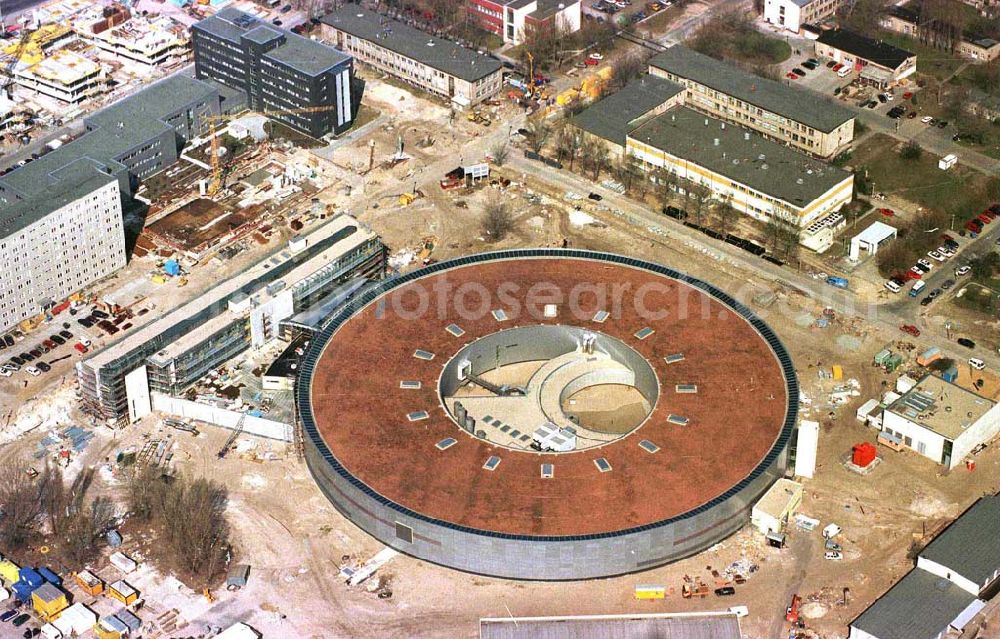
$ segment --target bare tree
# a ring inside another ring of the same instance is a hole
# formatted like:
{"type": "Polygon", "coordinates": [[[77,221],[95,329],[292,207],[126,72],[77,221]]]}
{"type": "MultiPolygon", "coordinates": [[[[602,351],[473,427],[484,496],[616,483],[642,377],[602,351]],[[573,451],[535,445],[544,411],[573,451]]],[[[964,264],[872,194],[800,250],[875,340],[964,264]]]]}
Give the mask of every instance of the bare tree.
{"type": "Polygon", "coordinates": [[[38,523],[39,517],[44,511],[44,493],[46,482],[34,480],[27,472],[27,467],[22,463],[9,463],[0,468],[0,505],[2,512],[0,519],[0,543],[7,548],[18,548],[30,538],[38,523]]]}
{"type": "Polygon", "coordinates": [[[612,76],[605,87],[607,92],[612,93],[622,88],[631,81],[641,76],[645,71],[647,67],[647,61],[645,56],[637,50],[632,50],[618,56],[611,62],[612,76]]]}
{"type": "Polygon", "coordinates": [[[700,226],[704,226],[704,216],[707,204],[711,198],[712,194],[711,189],[706,185],[697,181],[688,181],[685,185],[688,196],[692,204],[690,211],[695,223],[700,226]]]}
{"type": "Polygon", "coordinates": [[[485,205],[482,223],[482,229],[488,240],[492,242],[497,242],[502,240],[513,228],[513,215],[506,202],[500,201],[490,201],[485,205]]]}
{"type": "Polygon", "coordinates": [[[740,213],[733,207],[731,196],[726,196],[719,205],[715,207],[715,213],[716,227],[719,232],[723,234],[727,234],[731,232],[737,223],[740,213]]]}
{"type": "Polygon", "coordinates": [[[658,167],[653,174],[653,179],[656,185],[656,195],[662,209],[666,209],[674,199],[677,186],[677,175],[662,167],[658,167]]]}
{"type": "Polygon", "coordinates": [[[532,151],[536,153],[540,153],[546,144],[552,133],[552,126],[543,116],[537,116],[530,119],[526,127],[528,134],[529,145],[532,151]]]}
{"type": "Polygon", "coordinates": [[[583,141],[581,146],[580,153],[582,163],[592,171],[592,178],[595,182],[599,177],[601,172],[607,165],[609,155],[607,146],[602,142],[588,135],[583,141]]]}
{"type": "Polygon", "coordinates": [[[509,148],[506,140],[500,140],[492,145],[490,148],[490,154],[492,157],[495,164],[502,167],[508,158],[509,154],[509,148]]]}
{"type": "Polygon", "coordinates": [[[569,160],[569,171],[573,170],[575,161],[579,154],[581,147],[581,140],[578,132],[573,126],[566,124],[560,129],[556,139],[556,146],[557,156],[560,161],[567,159],[569,160]]]}

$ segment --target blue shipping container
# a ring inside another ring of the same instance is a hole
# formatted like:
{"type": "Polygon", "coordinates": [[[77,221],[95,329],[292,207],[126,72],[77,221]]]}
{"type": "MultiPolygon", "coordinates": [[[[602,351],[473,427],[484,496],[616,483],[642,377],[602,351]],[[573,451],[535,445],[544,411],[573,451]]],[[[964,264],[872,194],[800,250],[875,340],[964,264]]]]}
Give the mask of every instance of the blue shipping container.
{"type": "Polygon", "coordinates": [[[46,567],[42,567],[38,569],[38,573],[48,582],[58,587],[62,586],[62,579],[50,569],[46,567]]]}
{"type": "Polygon", "coordinates": [[[953,366],[942,373],[942,377],[945,381],[950,382],[955,382],[957,378],[958,374],[958,369],[953,366]]]}
{"type": "Polygon", "coordinates": [[[44,583],[43,577],[35,570],[29,567],[20,568],[19,574],[21,582],[24,582],[33,588],[36,588],[44,583]]]}
{"type": "Polygon", "coordinates": [[[35,588],[24,582],[18,581],[11,586],[12,589],[16,598],[22,602],[27,603],[31,601],[31,594],[35,588]]]}

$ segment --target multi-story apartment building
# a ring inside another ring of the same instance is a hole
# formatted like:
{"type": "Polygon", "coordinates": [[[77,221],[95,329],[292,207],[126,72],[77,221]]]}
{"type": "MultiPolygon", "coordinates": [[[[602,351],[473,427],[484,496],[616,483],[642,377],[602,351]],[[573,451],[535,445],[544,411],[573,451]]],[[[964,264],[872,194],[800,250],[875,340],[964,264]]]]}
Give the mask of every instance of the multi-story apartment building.
{"type": "Polygon", "coordinates": [[[770,23],[796,33],[800,33],[803,26],[816,24],[835,15],[838,10],[845,4],[847,0],[764,0],[763,15],[766,21],[770,23]]]}
{"type": "Polygon", "coordinates": [[[775,219],[804,229],[834,213],[853,198],[853,174],[824,163],[745,129],[704,115],[684,106],[677,106],[644,123],[628,133],[626,144],[628,154],[647,172],[663,169],[680,180],[678,188],[683,191],[687,182],[707,186],[714,199],[728,202],[736,210],[764,222],[775,219]]]}
{"type": "Polygon", "coordinates": [[[486,30],[502,37],[505,43],[521,44],[530,32],[534,31],[541,34],[549,30],[559,29],[565,33],[574,33],[580,29],[582,15],[581,0],[466,0],[466,10],[468,15],[477,21],[480,26],[486,30]]]}
{"type": "Polygon", "coordinates": [[[373,12],[344,7],[323,18],[323,37],[361,62],[433,94],[447,98],[454,105],[461,108],[473,106],[498,94],[503,89],[502,66],[497,59],[431,36],[405,24],[373,12]]]}
{"type": "Polygon", "coordinates": [[[150,393],[179,394],[210,370],[249,348],[263,346],[276,337],[278,323],[309,306],[347,281],[359,278],[378,279],[384,275],[387,251],[378,236],[351,217],[340,215],[307,236],[299,238],[242,272],[224,281],[197,298],[138,329],[77,364],[77,374],[85,408],[104,419],[135,421],[150,411],[150,393]]]}
{"type": "Polygon", "coordinates": [[[687,88],[685,105],[716,118],[748,127],[771,139],[815,156],[828,158],[842,150],[853,140],[855,115],[851,110],[817,95],[745,72],[732,65],[699,53],[681,45],[676,45],[651,58],[649,66],[650,74],[671,80],[687,88]]]}
{"type": "Polygon", "coordinates": [[[0,332],[8,330],[22,321],[37,315],[72,293],[125,266],[126,259],[121,200],[118,181],[103,171],[99,164],[86,159],[78,159],[59,171],[59,190],[43,200],[24,200],[0,209],[0,332]]]}
{"type": "Polygon", "coordinates": [[[15,70],[14,75],[15,82],[23,88],[69,104],[76,104],[94,96],[104,94],[108,89],[107,76],[100,64],[72,51],[64,50],[57,50],[50,55],[33,64],[15,70]]]}
{"type": "Polygon", "coordinates": [[[265,113],[272,119],[315,138],[332,133],[338,134],[350,128],[360,102],[361,89],[353,77],[353,58],[329,46],[281,29],[234,8],[226,8],[191,27],[196,77],[211,79],[245,93],[250,109],[265,113]]]}

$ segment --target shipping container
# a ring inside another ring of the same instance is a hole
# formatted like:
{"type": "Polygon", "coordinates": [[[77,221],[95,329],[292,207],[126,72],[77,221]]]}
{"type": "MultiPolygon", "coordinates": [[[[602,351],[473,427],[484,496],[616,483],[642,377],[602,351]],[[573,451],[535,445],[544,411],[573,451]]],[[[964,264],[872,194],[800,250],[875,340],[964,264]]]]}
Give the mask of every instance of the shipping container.
{"type": "Polygon", "coordinates": [[[934,346],[934,347],[929,348],[918,356],[916,362],[917,360],[918,365],[926,366],[942,357],[941,351],[939,347],[934,346]]]}
{"type": "Polygon", "coordinates": [[[47,567],[42,567],[38,569],[39,574],[48,582],[58,587],[61,587],[63,579],[47,567]]]}
{"type": "Polygon", "coordinates": [[[0,577],[6,585],[11,585],[20,579],[20,566],[8,559],[0,561],[0,577]]]}

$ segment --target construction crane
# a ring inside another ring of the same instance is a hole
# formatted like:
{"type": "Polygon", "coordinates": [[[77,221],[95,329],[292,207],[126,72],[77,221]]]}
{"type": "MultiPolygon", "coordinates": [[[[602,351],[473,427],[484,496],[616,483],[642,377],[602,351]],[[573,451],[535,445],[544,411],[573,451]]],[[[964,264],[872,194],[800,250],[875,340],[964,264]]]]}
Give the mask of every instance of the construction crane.
{"type": "Polygon", "coordinates": [[[528,78],[527,83],[528,90],[526,93],[525,97],[529,98],[534,95],[535,89],[534,66],[534,56],[529,50],[526,54],[528,62],[528,78]]]}
{"type": "Polygon", "coordinates": [[[15,78],[15,69],[31,38],[31,32],[25,25],[21,31],[21,36],[8,63],[4,66],[3,73],[6,76],[0,89],[6,95],[8,99],[13,99],[13,86],[15,78]]]}
{"type": "Polygon", "coordinates": [[[255,115],[259,115],[267,117],[329,111],[337,109],[337,105],[326,105],[328,106],[307,107],[283,110],[273,110],[245,112],[238,114],[223,114],[204,116],[203,120],[211,126],[210,150],[210,160],[212,176],[206,190],[207,195],[214,196],[224,185],[224,174],[222,164],[220,160],[220,147],[219,140],[220,132],[217,127],[220,123],[255,115]]]}
{"type": "Polygon", "coordinates": [[[243,430],[245,420],[247,416],[247,413],[242,413],[232,433],[218,453],[218,458],[223,460],[243,430]]]}

